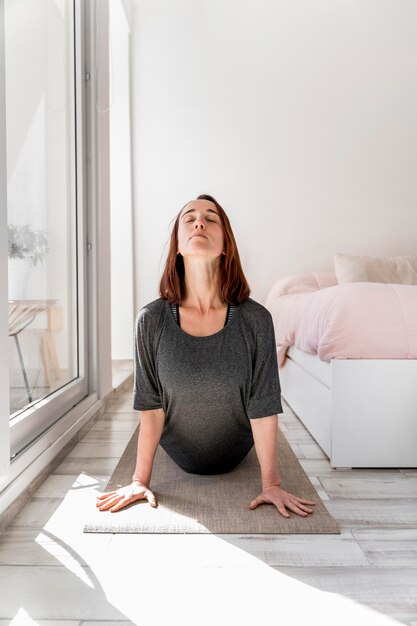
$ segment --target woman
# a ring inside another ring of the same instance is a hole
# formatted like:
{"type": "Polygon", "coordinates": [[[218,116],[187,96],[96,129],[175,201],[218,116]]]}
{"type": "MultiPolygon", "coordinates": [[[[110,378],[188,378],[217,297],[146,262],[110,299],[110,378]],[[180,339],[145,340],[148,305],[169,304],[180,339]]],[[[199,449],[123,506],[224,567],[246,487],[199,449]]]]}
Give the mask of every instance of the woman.
{"type": "Polygon", "coordinates": [[[211,195],[201,195],[182,208],[176,219],[171,235],[170,248],[160,284],[161,297],[145,306],[138,313],[135,326],[135,375],[133,408],[141,412],[136,468],[130,485],[98,496],[97,506],[99,510],[117,511],[136,500],[147,499],[152,507],[158,506],[150,485],[154,456],[159,443],[174,461],[187,473],[214,474],[229,472],[243,459],[254,445],[260,466],[263,490],[248,506],[252,510],[262,503],[274,504],[282,516],[289,517],[287,508],[301,516],[311,515],[314,503],[284,491],[280,486],[277,463],[277,414],[282,412],[275,340],[272,318],[267,309],[249,297],[250,290],[242,270],[234,236],[226,212],[211,195]]]}

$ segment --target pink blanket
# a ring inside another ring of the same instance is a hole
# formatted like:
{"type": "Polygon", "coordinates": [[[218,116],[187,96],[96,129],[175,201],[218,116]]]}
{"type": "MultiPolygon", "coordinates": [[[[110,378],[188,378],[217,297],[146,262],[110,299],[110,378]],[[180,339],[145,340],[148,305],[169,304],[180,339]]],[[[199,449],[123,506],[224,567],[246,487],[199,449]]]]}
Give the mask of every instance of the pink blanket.
{"type": "Polygon", "coordinates": [[[334,274],[317,273],[290,277],[277,281],[269,292],[265,305],[270,311],[273,319],[278,355],[278,364],[283,365],[288,347],[294,345],[305,352],[318,355],[323,362],[335,359],[417,359],[417,286],[409,285],[355,282],[338,285],[334,274]]]}

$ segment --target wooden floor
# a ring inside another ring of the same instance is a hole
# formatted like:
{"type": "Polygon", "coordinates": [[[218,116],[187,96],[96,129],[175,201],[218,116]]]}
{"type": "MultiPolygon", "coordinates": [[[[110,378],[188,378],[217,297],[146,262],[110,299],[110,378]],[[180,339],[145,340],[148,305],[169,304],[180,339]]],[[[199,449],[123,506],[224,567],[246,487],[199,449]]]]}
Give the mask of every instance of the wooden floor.
{"type": "Polygon", "coordinates": [[[363,626],[402,624],[417,626],[417,470],[333,470],[318,446],[288,407],[280,418],[280,426],[326,505],[341,525],[342,535],[135,535],[83,534],[82,529],[88,511],[95,506],[95,495],[103,490],[137,423],[137,413],[131,410],[131,393],[127,392],[117,399],[108,410],[48,478],[0,538],[0,624],[82,625],[163,624],[187,626],[259,624],[363,626]]]}

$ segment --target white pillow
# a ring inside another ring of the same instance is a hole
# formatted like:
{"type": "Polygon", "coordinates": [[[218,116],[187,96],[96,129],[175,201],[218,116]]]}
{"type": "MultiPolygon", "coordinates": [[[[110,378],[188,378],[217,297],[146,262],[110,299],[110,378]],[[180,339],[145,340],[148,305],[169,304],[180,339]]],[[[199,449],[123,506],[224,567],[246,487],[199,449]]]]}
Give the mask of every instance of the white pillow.
{"type": "Polygon", "coordinates": [[[354,256],[338,253],[334,255],[334,268],[337,279],[339,283],[353,282],[377,282],[391,284],[404,284],[417,285],[417,256],[407,256],[376,258],[364,256],[354,256]]]}

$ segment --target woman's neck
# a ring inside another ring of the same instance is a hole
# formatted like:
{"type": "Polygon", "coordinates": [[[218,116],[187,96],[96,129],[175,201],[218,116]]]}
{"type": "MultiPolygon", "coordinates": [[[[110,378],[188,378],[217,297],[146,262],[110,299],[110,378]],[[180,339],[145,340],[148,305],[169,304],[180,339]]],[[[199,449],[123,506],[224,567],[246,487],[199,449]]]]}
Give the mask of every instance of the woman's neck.
{"type": "Polygon", "coordinates": [[[181,305],[182,307],[196,310],[203,315],[214,309],[215,310],[224,308],[225,304],[221,299],[219,289],[219,277],[216,259],[214,263],[202,263],[197,259],[186,259],[185,268],[185,291],[186,295],[181,305]]]}

